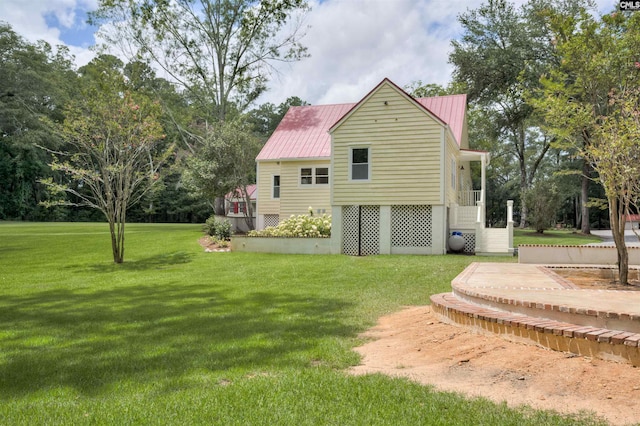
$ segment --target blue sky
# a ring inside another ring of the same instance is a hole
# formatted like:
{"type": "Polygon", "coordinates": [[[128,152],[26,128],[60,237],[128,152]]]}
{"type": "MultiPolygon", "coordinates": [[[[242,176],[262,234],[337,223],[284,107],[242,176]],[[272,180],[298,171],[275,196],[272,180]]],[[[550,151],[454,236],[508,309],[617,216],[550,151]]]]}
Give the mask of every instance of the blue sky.
{"type": "MultiPolygon", "coordinates": [[[[280,103],[290,96],[297,96],[314,104],[356,102],[386,76],[402,87],[418,79],[426,83],[446,84],[451,78],[451,67],[447,62],[452,40],[460,35],[460,27],[456,18],[459,13],[479,5],[481,1],[467,0],[308,0],[312,8],[304,21],[310,26],[303,41],[312,57],[293,64],[279,64],[277,72],[272,75],[269,91],[259,99],[259,103],[266,102],[280,103]]],[[[94,34],[97,28],[86,25],[86,13],[97,8],[98,0],[0,0],[0,19],[10,23],[14,30],[30,41],[44,40],[53,45],[63,44],[68,46],[79,66],[86,64],[95,54],[88,48],[95,43],[94,34]]],[[[611,0],[596,0],[599,10],[604,13],[619,3],[611,0]]],[[[525,0],[515,0],[516,4],[522,4],[525,0]]]]}
{"type": "Polygon", "coordinates": [[[88,48],[95,43],[94,34],[97,31],[98,27],[90,25],[86,23],[87,17],[87,9],[76,8],[73,10],[74,20],[71,26],[65,25],[54,12],[46,12],[43,17],[48,28],[55,28],[59,30],[59,38],[62,43],[66,45],[73,46],[84,47],[88,48]]]}

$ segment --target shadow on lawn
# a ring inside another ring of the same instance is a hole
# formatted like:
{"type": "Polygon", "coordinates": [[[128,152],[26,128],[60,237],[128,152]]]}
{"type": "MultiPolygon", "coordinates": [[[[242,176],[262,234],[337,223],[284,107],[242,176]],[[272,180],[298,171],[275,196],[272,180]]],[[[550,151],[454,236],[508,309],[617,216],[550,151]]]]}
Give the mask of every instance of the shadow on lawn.
{"type": "Polygon", "coordinates": [[[356,330],[338,321],[338,313],[347,306],[343,301],[286,294],[251,293],[238,298],[224,297],[234,290],[222,286],[190,285],[172,283],[159,286],[138,286],[87,293],[67,290],[48,291],[28,296],[7,296],[0,303],[0,342],[0,400],[49,388],[70,387],[86,394],[97,394],[120,382],[147,383],[171,386],[170,381],[190,374],[222,376],[231,368],[241,372],[258,371],[282,367],[303,367],[311,364],[310,355],[325,337],[352,336],[356,330]]]}
{"type": "Polygon", "coordinates": [[[159,270],[166,269],[174,265],[190,263],[193,258],[193,254],[184,252],[175,252],[171,253],[164,253],[137,260],[127,260],[125,254],[125,261],[119,265],[112,262],[96,264],[85,266],[70,265],[66,268],[75,270],[78,272],[85,272],[87,269],[92,272],[105,273],[109,273],[123,270],[130,271],[159,270]]]}

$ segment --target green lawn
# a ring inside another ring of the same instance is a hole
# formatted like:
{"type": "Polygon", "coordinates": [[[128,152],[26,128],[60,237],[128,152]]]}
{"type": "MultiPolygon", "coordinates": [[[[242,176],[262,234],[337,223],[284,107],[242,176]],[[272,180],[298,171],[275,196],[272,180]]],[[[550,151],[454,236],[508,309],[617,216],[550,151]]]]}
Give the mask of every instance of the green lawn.
{"type": "MultiPolygon", "coordinates": [[[[469,400],[451,393],[439,393],[410,381],[377,375],[351,377],[344,369],[359,362],[352,348],[359,343],[357,335],[375,323],[378,317],[407,305],[427,304],[431,294],[450,290],[449,281],[471,262],[484,259],[470,256],[387,256],[369,257],[282,255],[239,253],[205,253],[197,243],[200,225],[128,225],[125,264],[115,266],[110,259],[110,246],[106,224],[36,224],[0,223],[0,424],[83,424],[332,425],[506,424],[510,425],[585,424],[589,419],[568,418],[549,413],[523,409],[515,410],[480,399],[469,400]]],[[[493,261],[515,261],[507,258],[489,258],[493,261]]]]}
{"type": "Polygon", "coordinates": [[[595,236],[581,234],[571,230],[547,230],[540,234],[530,229],[514,229],[514,247],[524,244],[560,245],[568,245],[573,246],[599,242],[603,240],[595,236]]]}

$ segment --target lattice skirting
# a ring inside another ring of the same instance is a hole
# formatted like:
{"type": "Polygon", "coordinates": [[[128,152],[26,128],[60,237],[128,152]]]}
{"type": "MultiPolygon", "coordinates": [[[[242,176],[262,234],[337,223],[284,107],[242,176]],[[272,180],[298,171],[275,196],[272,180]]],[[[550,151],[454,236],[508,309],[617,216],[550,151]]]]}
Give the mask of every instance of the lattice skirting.
{"type": "Polygon", "coordinates": [[[463,250],[464,253],[475,253],[476,239],[475,233],[463,233],[462,236],[465,242],[465,244],[463,250]]]}
{"type": "Polygon", "coordinates": [[[374,255],[380,253],[380,246],[379,242],[380,234],[380,210],[379,206],[343,206],[343,210],[342,214],[343,220],[343,240],[342,253],[349,255],[374,255]]]}
{"type": "Polygon", "coordinates": [[[430,205],[396,205],[391,207],[391,247],[432,247],[432,210],[430,205]]]}
{"type": "Polygon", "coordinates": [[[271,226],[276,227],[279,223],[279,215],[277,214],[265,214],[264,217],[264,227],[268,227],[271,226]]]}

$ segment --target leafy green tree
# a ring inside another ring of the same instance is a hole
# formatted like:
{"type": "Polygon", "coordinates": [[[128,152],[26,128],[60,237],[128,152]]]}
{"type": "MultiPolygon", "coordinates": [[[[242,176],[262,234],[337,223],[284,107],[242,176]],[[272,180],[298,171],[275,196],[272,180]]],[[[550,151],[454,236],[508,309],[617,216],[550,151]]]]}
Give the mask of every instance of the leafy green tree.
{"type": "MultiPolygon", "coordinates": [[[[550,148],[551,139],[531,130],[537,126],[531,105],[527,102],[526,93],[539,85],[539,76],[548,68],[551,58],[547,28],[538,21],[535,3],[529,3],[520,9],[505,0],[490,0],[478,8],[461,14],[459,20],[463,30],[461,40],[452,42],[453,50],[449,58],[454,67],[454,80],[465,87],[471,103],[490,112],[500,145],[499,150],[514,159],[519,168],[520,192],[525,193],[531,184],[539,167],[550,148]]],[[[525,226],[527,219],[527,207],[522,196],[520,226],[525,226]]]]}
{"type": "Polygon", "coordinates": [[[301,17],[308,8],[305,0],[130,0],[100,0],[98,10],[91,14],[91,22],[96,23],[111,23],[112,33],[103,32],[102,36],[113,45],[123,45],[123,40],[135,50],[129,53],[149,60],[158,65],[187,90],[190,98],[202,108],[204,119],[222,121],[226,119],[233,102],[240,113],[265,90],[274,61],[297,61],[306,55],[306,50],[300,43],[302,32],[301,17]]]}
{"type": "MultiPolygon", "coordinates": [[[[619,162],[621,167],[629,167],[625,160],[627,154],[619,152],[623,126],[615,128],[614,124],[624,122],[625,111],[634,111],[628,98],[637,95],[640,73],[637,54],[640,50],[640,15],[614,12],[597,19],[585,9],[579,9],[579,13],[572,15],[549,11],[544,16],[554,36],[553,41],[558,59],[557,64],[542,80],[543,85],[534,104],[545,120],[545,126],[557,139],[558,145],[582,158],[584,163],[583,176],[589,177],[592,166],[601,176],[594,178],[603,184],[608,201],[610,222],[618,252],[621,281],[627,282],[627,253],[623,235],[624,223],[624,212],[628,205],[623,198],[631,194],[622,195],[615,190],[616,185],[628,185],[635,177],[628,171],[626,175],[606,157],[607,152],[619,162]],[[611,174],[621,181],[617,183],[612,182],[611,174]]],[[[586,192],[583,179],[583,201],[586,192]]]]}
{"type": "Polygon", "coordinates": [[[230,120],[216,124],[204,141],[202,148],[193,156],[189,160],[189,166],[185,171],[185,182],[192,193],[212,200],[220,194],[226,194],[237,189],[241,188],[246,198],[247,211],[245,216],[248,226],[253,230],[251,203],[247,189],[248,185],[255,182],[255,159],[261,147],[260,141],[253,133],[250,125],[242,117],[232,121],[230,120]]]}
{"type": "Polygon", "coordinates": [[[48,165],[50,159],[47,152],[37,147],[58,148],[62,140],[50,133],[42,119],[46,118],[59,123],[63,117],[61,108],[73,91],[75,77],[67,50],[60,47],[55,51],[43,41],[32,45],[14,32],[9,25],[0,22],[0,206],[0,219],[45,220],[51,217],[65,218],[66,211],[59,209],[53,212],[42,209],[38,203],[46,198],[46,193],[36,181],[40,178],[54,176],[48,165]]]}
{"type": "Polygon", "coordinates": [[[593,177],[589,162],[578,155],[589,144],[593,134],[593,123],[589,115],[605,113],[607,101],[607,93],[613,77],[606,76],[607,70],[603,69],[602,42],[607,43],[598,29],[602,23],[592,15],[586,6],[560,7],[548,7],[540,10],[539,15],[550,31],[554,57],[553,67],[541,79],[542,86],[533,91],[530,101],[544,121],[543,128],[555,135],[554,147],[566,151],[579,159],[575,166],[562,172],[581,175],[581,231],[586,234],[590,233],[589,212],[589,183],[593,177]],[[585,102],[591,104],[593,114],[576,114],[573,105],[585,102]]]}
{"type": "Polygon", "coordinates": [[[56,127],[69,149],[57,152],[51,167],[66,174],[71,182],[56,183],[51,178],[43,181],[58,199],[48,203],[86,206],[101,211],[109,225],[114,263],[124,262],[125,230],[128,208],[138,202],[150,190],[158,180],[160,168],[171,152],[170,148],[157,149],[164,136],[159,120],[161,113],[159,104],[130,89],[119,69],[120,64],[108,57],[100,57],[83,69],[87,76],[79,98],[72,100],[65,108],[65,119],[63,125],[56,127]],[[65,198],[64,194],[69,194],[71,198],[65,198]]]}
{"type": "Polygon", "coordinates": [[[542,233],[556,222],[556,217],[560,200],[559,193],[555,184],[550,180],[538,180],[529,190],[526,195],[526,202],[528,206],[530,214],[530,221],[531,225],[538,233],[542,233]]]}
{"type": "Polygon", "coordinates": [[[403,89],[412,96],[416,98],[431,97],[448,95],[460,93],[465,89],[460,87],[456,88],[453,84],[448,87],[433,83],[424,83],[420,80],[416,80],[405,86],[403,89]]]}
{"type": "Polygon", "coordinates": [[[611,104],[614,109],[607,117],[602,117],[595,130],[595,134],[590,143],[584,150],[584,154],[598,173],[600,182],[604,187],[608,202],[611,229],[617,250],[620,284],[628,284],[628,253],[625,240],[625,229],[626,215],[637,212],[640,205],[640,86],[620,92],[611,93],[611,104]]]}
{"type": "Polygon", "coordinates": [[[304,106],[309,104],[298,97],[294,96],[288,98],[282,103],[277,106],[271,103],[265,103],[247,113],[247,122],[252,125],[257,135],[264,141],[265,141],[269,138],[281,121],[284,116],[291,106],[304,106]]]}

